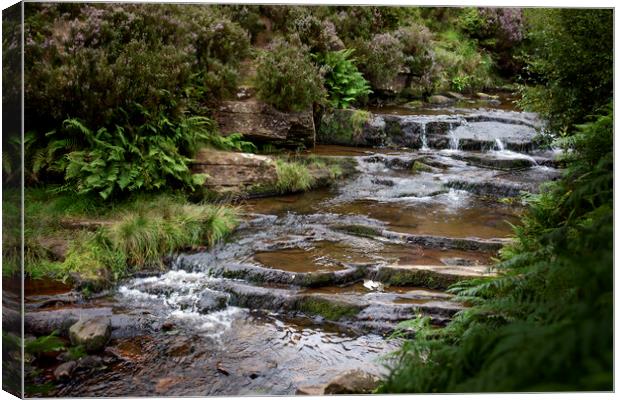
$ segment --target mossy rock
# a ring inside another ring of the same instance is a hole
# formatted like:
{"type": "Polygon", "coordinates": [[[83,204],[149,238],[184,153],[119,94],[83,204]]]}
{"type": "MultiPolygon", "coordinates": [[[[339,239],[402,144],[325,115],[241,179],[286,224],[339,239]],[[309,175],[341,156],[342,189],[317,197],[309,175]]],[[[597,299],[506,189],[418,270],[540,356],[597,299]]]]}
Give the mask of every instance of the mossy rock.
{"type": "Polygon", "coordinates": [[[372,118],[372,114],[366,111],[358,110],[337,109],[323,114],[317,131],[317,142],[325,144],[350,145],[365,145],[364,132],[372,118]]]}
{"type": "Polygon", "coordinates": [[[382,230],[379,228],[370,226],[362,225],[341,225],[334,227],[334,229],[356,236],[372,238],[379,236],[381,236],[382,230]]]}
{"type": "Polygon", "coordinates": [[[361,311],[362,307],[357,305],[352,304],[330,299],[326,299],[314,296],[303,296],[298,298],[295,305],[295,309],[304,313],[311,315],[318,315],[323,317],[326,319],[334,321],[347,317],[351,317],[357,314],[361,311]]]}
{"type": "Polygon", "coordinates": [[[432,172],[432,168],[428,165],[418,160],[415,160],[412,165],[411,167],[411,171],[413,174],[417,174],[421,172],[432,172]]]}
{"type": "Polygon", "coordinates": [[[379,268],[374,279],[388,285],[399,286],[411,286],[422,287],[430,289],[444,290],[453,284],[464,278],[454,275],[447,275],[437,274],[431,271],[425,270],[404,270],[393,268],[379,268]]]}

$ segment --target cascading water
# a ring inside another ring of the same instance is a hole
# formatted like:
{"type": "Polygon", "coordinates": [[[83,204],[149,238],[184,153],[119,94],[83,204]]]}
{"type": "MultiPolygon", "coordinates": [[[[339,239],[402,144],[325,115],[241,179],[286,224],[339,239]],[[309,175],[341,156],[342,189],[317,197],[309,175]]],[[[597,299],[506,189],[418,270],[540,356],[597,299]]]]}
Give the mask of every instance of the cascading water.
{"type": "Polygon", "coordinates": [[[428,151],[429,150],[428,141],[426,133],[426,122],[422,122],[421,125],[421,139],[422,145],[421,150],[426,151],[428,151]]]}
{"type": "Polygon", "coordinates": [[[498,138],[496,138],[495,141],[496,146],[496,150],[500,151],[504,151],[505,149],[505,147],[502,141],[498,138]]]}
{"type": "Polygon", "coordinates": [[[448,134],[450,141],[449,143],[450,147],[449,149],[454,151],[458,151],[459,149],[459,137],[455,135],[455,130],[453,129],[453,125],[451,122],[449,125],[449,129],[448,134]]]}

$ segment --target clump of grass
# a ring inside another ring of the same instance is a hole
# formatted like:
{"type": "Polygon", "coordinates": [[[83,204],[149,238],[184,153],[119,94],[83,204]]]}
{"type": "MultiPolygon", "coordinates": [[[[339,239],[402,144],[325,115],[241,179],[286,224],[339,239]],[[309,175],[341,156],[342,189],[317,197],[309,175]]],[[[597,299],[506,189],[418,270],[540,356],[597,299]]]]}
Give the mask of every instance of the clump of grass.
{"type": "MultiPolygon", "coordinates": [[[[55,214],[54,210],[59,203],[70,204],[65,195],[50,198],[47,204],[39,204],[35,201],[29,208],[33,213],[28,217],[32,222],[27,230],[26,273],[33,278],[53,277],[64,280],[73,279],[88,288],[98,290],[127,275],[132,270],[148,267],[162,267],[163,257],[179,251],[215,244],[232,232],[238,222],[235,208],[210,204],[193,204],[188,202],[185,196],[178,194],[166,194],[154,195],[142,194],[101,210],[101,214],[92,214],[88,207],[83,207],[89,202],[82,200],[75,200],[78,205],[65,213],[55,214]],[[64,261],[52,261],[45,249],[41,248],[36,239],[41,235],[70,236],[68,251],[64,261]],[[65,232],[59,222],[62,217],[102,219],[109,223],[94,231],[82,230],[65,232]]],[[[31,193],[32,197],[40,199],[39,193],[31,193]]]]}
{"type": "Polygon", "coordinates": [[[276,190],[281,193],[305,191],[309,190],[315,184],[315,179],[311,174],[307,166],[298,162],[289,162],[281,160],[276,160],[276,170],[278,179],[276,183],[276,190]]]}

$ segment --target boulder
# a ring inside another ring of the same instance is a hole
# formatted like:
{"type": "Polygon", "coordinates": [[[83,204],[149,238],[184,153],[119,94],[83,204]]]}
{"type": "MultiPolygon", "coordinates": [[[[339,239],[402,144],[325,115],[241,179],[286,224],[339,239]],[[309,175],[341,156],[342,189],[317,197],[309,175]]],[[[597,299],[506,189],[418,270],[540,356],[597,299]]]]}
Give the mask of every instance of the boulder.
{"type": "Polygon", "coordinates": [[[209,175],[204,186],[216,190],[234,190],[247,188],[259,184],[274,184],[277,180],[277,174],[275,162],[270,157],[246,153],[240,153],[220,151],[207,148],[203,148],[197,154],[193,162],[192,169],[194,173],[203,173],[209,175]]]}
{"type": "Polygon", "coordinates": [[[110,338],[111,334],[111,321],[109,317],[103,316],[98,316],[87,319],[82,319],[70,327],[69,334],[71,341],[73,345],[82,345],[87,352],[93,353],[102,350],[110,338]]]}
{"type": "Polygon", "coordinates": [[[255,100],[245,101],[223,101],[214,116],[219,125],[221,134],[242,133],[246,139],[263,143],[267,142],[290,147],[313,147],[315,142],[315,129],[312,110],[297,112],[281,112],[269,105],[255,100]]]}

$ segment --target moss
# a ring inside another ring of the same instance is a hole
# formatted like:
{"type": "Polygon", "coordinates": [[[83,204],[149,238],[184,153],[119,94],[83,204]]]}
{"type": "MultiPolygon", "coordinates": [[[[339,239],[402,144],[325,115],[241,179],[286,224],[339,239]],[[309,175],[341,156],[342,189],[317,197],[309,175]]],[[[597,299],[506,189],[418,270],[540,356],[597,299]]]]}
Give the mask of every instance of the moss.
{"type": "Polygon", "coordinates": [[[362,309],[358,306],[336,301],[332,301],[321,298],[310,296],[305,296],[298,299],[296,305],[297,310],[310,315],[318,315],[330,320],[338,320],[342,318],[356,315],[362,309]]]}
{"type": "Polygon", "coordinates": [[[445,290],[451,285],[462,279],[463,281],[463,277],[448,275],[442,275],[431,272],[433,271],[419,270],[406,270],[395,268],[382,268],[378,270],[374,279],[388,285],[399,286],[414,286],[432,289],[445,290]]]}
{"type": "Polygon", "coordinates": [[[317,287],[329,285],[334,283],[334,273],[324,273],[315,273],[297,274],[294,279],[294,284],[304,287],[317,287]]]}
{"type": "Polygon", "coordinates": [[[411,167],[411,171],[413,174],[417,174],[421,172],[431,172],[432,168],[428,165],[420,161],[416,160],[415,160],[412,165],[411,167]]]}
{"type": "Polygon", "coordinates": [[[372,238],[374,237],[381,236],[382,231],[378,228],[369,226],[361,225],[341,225],[334,228],[337,230],[342,231],[348,233],[352,235],[372,238]]]}

